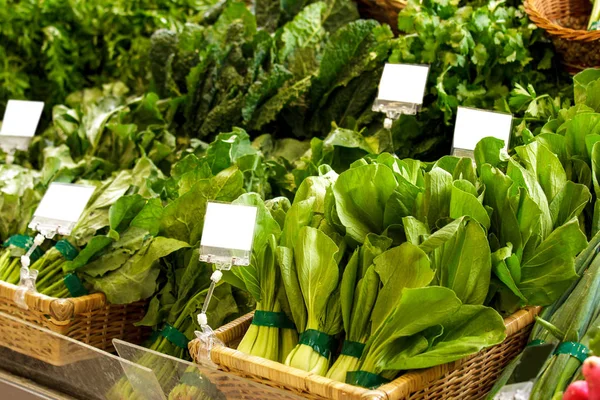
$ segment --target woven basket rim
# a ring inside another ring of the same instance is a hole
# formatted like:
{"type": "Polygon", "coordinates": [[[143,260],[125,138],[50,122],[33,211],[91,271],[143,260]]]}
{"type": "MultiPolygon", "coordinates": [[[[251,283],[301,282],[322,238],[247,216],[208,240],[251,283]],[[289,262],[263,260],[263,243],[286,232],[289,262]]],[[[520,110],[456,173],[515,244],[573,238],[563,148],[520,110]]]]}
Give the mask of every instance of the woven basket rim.
{"type": "Polygon", "coordinates": [[[568,28],[560,25],[547,17],[540,11],[536,5],[535,0],[524,0],[524,6],[525,10],[529,17],[537,27],[543,29],[553,36],[569,40],[589,42],[593,41],[600,40],[600,30],[592,31],[568,28]]]}
{"type": "MultiPolygon", "coordinates": [[[[332,381],[324,377],[313,374],[306,376],[307,372],[286,366],[278,362],[268,360],[242,353],[237,350],[227,347],[232,338],[232,332],[241,326],[247,326],[251,323],[253,311],[215,330],[216,336],[226,344],[226,346],[218,346],[214,348],[211,357],[215,362],[215,357],[219,359],[229,357],[242,358],[248,362],[271,371],[276,371],[293,375],[296,379],[301,377],[306,381],[305,385],[314,387],[325,384],[348,393],[360,393],[360,398],[388,398],[392,392],[395,398],[404,398],[442,377],[447,373],[456,369],[478,355],[478,353],[454,362],[426,369],[411,371],[397,378],[388,384],[382,386],[376,390],[370,390],[339,382],[332,381]]],[[[542,307],[526,307],[504,319],[507,336],[505,340],[518,333],[534,322],[536,316],[542,307]]],[[[188,344],[193,359],[197,357],[198,338],[188,344]]],[[[223,364],[223,368],[228,369],[229,365],[223,364]]],[[[269,379],[265,374],[262,378],[269,379]]]]}
{"type": "MultiPolygon", "coordinates": [[[[62,322],[67,321],[78,315],[102,308],[107,305],[106,296],[102,293],[94,293],[74,298],[56,298],[41,294],[37,292],[26,292],[25,297],[25,302],[30,310],[37,311],[49,315],[56,321],[62,322]]],[[[14,303],[14,299],[19,286],[8,283],[4,281],[0,281],[0,299],[14,303]]]]}

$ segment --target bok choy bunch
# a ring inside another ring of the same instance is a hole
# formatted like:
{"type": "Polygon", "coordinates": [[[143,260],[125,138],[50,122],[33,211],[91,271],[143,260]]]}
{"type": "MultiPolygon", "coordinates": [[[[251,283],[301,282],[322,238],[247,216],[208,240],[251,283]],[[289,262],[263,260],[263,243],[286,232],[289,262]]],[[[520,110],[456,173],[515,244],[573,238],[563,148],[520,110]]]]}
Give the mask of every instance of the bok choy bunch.
{"type": "Polygon", "coordinates": [[[278,243],[281,232],[280,224],[275,220],[259,195],[250,192],[239,197],[233,204],[251,205],[257,207],[257,224],[255,229],[251,264],[247,267],[233,268],[230,272],[243,282],[245,287],[252,295],[256,302],[256,309],[252,323],[238,347],[241,352],[277,361],[283,361],[297,342],[297,334],[294,325],[283,310],[288,309],[285,304],[282,308],[281,301],[285,296],[279,268],[276,258],[278,243]]]}
{"type": "MultiPolygon", "coordinates": [[[[386,251],[373,260],[373,268],[382,283],[371,316],[370,335],[357,367],[346,374],[345,382],[366,387],[376,387],[396,376],[399,371],[429,367],[456,360],[502,341],[505,337],[503,320],[495,310],[486,306],[463,304],[453,289],[435,285],[436,274],[426,253],[416,245],[407,242],[386,251]]],[[[463,285],[477,276],[476,268],[472,274],[453,275],[457,285],[463,285]]],[[[445,273],[451,273],[450,267],[445,273]]]]}
{"type": "Polygon", "coordinates": [[[370,325],[371,314],[379,293],[380,280],[373,264],[373,259],[389,248],[393,242],[390,238],[373,234],[368,234],[364,244],[354,251],[343,273],[340,290],[340,296],[343,325],[346,334],[341,354],[327,373],[328,378],[343,382],[345,381],[347,372],[356,370],[365,345],[370,335],[370,325]]]}
{"type": "Polygon", "coordinates": [[[296,278],[301,296],[295,303],[290,299],[291,306],[304,306],[306,311],[306,325],[301,334],[299,343],[288,356],[285,362],[287,365],[320,375],[325,375],[330,365],[332,345],[332,337],[341,331],[341,312],[339,298],[339,279],[340,273],[336,257],[341,250],[335,242],[319,229],[306,226],[298,231],[297,243],[293,250],[294,256],[287,259],[288,264],[281,268],[296,268],[297,274],[296,278]]]}
{"type": "Polygon", "coordinates": [[[285,364],[321,375],[325,375],[330,365],[333,336],[342,331],[341,311],[339,295],[340,291],[339,283],[341,275],[340,264],[345,252],[345,244],[343,239],[329,224],[325,218],[326,195],[331,185],[338,176],[334,171],[322,168],[321,175],[305,179],[298,189],[293,203],[286,216],[278,253],[278,261],[293,320],[300,335],[299,343],[286,358],[285,364]]]}

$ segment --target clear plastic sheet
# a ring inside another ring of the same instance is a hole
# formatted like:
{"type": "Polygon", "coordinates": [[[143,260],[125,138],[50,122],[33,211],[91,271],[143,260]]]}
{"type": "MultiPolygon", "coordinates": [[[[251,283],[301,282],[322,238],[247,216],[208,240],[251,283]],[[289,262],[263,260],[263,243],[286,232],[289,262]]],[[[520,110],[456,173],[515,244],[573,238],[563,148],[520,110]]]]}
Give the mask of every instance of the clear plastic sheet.
{"type": "MultiPolygon", "coordinates": [[[[0,313],[0,369],[14,375],[24,377],[40,385],[66,394],[79,399],[109,399],[108,394],[114,391],[115,385],[124,379],[128,381],[141,393],[156,393],[163,396],[160,386],[152,370],[55,333],[6,314],[0,313]],[[60,347],[64,359],[62,363],[40,361],[51,346],[60,347]],[[34,352],[35,358],[30,356],[34,352]]],[[[165,397],[154,397],[161,400],[165,397]]],[[[150,399],[152,397],[139,397],[150,399]]]]}
{"type": "Polygon", "coordinates": [[[300,398],[292,393],[260,384],[233,374],[221,371],[214,367],[212,363],[204,362],[200,365],[185,361],[159,353],[119,340],[112,341],[121,357],[153,370],[165,395],[168,400],[196,399],[200,400],[209,399],[219,400],[224,399],[242,399],[251,400],[268,399],[295,400],[300,398]]]}
{"type": "Polygon", "coordinates": [[[41,387],[59,392],[76,399],[95,400],[177,400],[268,399],[295,400],[300,398],[290,392],[274,388],[222,371],[207,364],[197,365],[119,340],[112,341],[120,356],[102,351],[7,314],[0,313],[0,380],[4,376],[22,377],[41,387]],[[45,360],[45,354],[56,354],[58,348],[62,359],[45,360]]]}
{"type": "Polygon", "coordinates": [[[509,385],[505,386],[494,398],[494,400],[528,400],[530,396],[533,386],[533,382],[524,382],[526,383],[521,383],[509,385]]]}

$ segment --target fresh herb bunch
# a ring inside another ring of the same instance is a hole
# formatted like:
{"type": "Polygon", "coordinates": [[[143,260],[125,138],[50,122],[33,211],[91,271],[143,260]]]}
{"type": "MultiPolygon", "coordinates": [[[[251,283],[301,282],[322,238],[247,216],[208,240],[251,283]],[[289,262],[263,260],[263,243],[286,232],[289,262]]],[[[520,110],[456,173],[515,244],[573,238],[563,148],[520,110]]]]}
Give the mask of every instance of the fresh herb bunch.
{"type": "Polygon", "coordinates": [[[158,0],[78,0],[74,1],[56,0],[43,1],[31,0],[0,0],[0,38],[0,109],[4,109],[8,99],[28,99],[45,101],[49,111],[54,104],[62,103],[69,93],[87,87],[101,84],[116,78],[124,81],[137,92],[145,90],[149,81],[147,52],[150,46],[149,38],[157,28],[178,28],[186,19],[193,20],[215,2],[201,2],[158,0]]]}
{"type": "Polygon", "coordinates": [[[492,110],[511,111],[506,102],[510,91],[516,83],[526,86],[531,84],[540,92],[556,95],[569,81],[562,69],[556,65],[553,51],[541,30],[530,22],[522,6],[508,6],[503,2],[457,1],[411,0],[406,8],[400,12],[398,26],[401,33],[392,51],[390,62],[401,63],[427,64],[431,66],[423,111],[416,117],[403,116],[394,126],[395,147],[400,156],[426,156],[434,159],[448,152],[457,106],[465,106],[492,110]]]}

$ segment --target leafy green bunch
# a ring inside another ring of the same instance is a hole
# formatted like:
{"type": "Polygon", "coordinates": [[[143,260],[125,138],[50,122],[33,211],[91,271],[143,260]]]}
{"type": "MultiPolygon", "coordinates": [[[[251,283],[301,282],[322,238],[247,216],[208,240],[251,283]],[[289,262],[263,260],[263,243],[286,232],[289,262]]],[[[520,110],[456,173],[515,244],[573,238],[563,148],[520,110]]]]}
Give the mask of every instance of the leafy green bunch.
{"type": "Polygon", "coordinates": [[[506,103],[510,91],[517,83],[525,87],[530,84],[543,93],[558,94],[568,83],[568,79],[555,63],[554,54],[542,31],[530,22],[522,6],[511,6],[499,1],[489,2],[470,1],[460,2],[456,0],[438,1],[409,1],[408,6],[399,13],[398,26],[401,33],[393,47],[390,62],[401,63],[427,64],[431,66],[423,111],[416,117],[402,117],[394,128],[395,145],[401,156],[421,155],[435,157],[445,153],[450,141],[457,107],[461,106],[506,111],[524,111],[506,103]]]}
{"type": "Polygon", "coordinates": [[[261,14],[261,9],[268,2],[257,2],[254,15],[243,3],[228,1],[215,11],[216,18],[195,26],[187,25],[180,32],[163,30],[156,32],[152,39],[151,57],[154,61],[153,76],[158,92],[163,96],[186,96],[183,107],[183,126],[190,137],[209,138],[236,125],[255,133],[267,129],[278,136],[321,136],[327,134],[333,120],[341,126],[353,128],[367,126],[376,116],[370,110],[383,64],[388,58],[392,35],[390,29],[373,21],[359,20],[354,4],[346,0],[328,0],[307,4],[281,4],[280,13],[261,14]],[[277,20],[282,14],[284,23],[264,21],[268,17],[277,20]],[[291,14],[287,7],[292,7],[296,10],[291,14]]]}
{"type": "MultiPolygon", "coordinates": [[[[593,237],[598,231],[598,210],[597,199],[599,193],[595,168],[598,149],[594,150],[598,135],[598,130],[596,126],[600,109],[596,92],[600,84],[600,75],[597,70],[590,69],[577,74],[573,79],[573,85],[570,89],[575,102],[561,101],[560,97],[552,97],[548,94],[537,95],[534,87],[516,87],[511,94],[509,102],[527,110],[524,118],[519,126],[519,130],[522,142],[527,145],[538,143],[542,144],[549,149],[557,156],[566,177],[570,181],[586,186],[592,194],[593,199],[591,203],[586,206],[581,221],[588,236],[593,237]]],[[[562,182],[563,176],[561,171],[558,176],[562,182]]]]}
{"type": "MultiPolygon", "coordinates": [[[[347,263],[341,263],[340,301],[346,338],[342,354],[327,375],[360,386],[376,387],[403,370],[429,367],[458,359],[502,340],[504,328],[498,311],[509,313],[522,305],[551,305],[577,280],[574,258],[588,244],[578,221],[591,196],[585,185],[568,180],[557,156],[545,145],[534,143],[518,147],[513,158],[501,155],[503,144],[491,138],[480,142],[475,153],[476,165],[470,159],[446,156],[431,164],[408,159],[400,160],[388,154],[368,156],[352,164],[348,170],[340,174],[328,190],[324,199],[326,224],[344,236],[353,252],[347,263]],[[430,302],[428,309],[441,311],[424,315],[413,311],[430,302]]],[[[300,274],[302,265],[296,265],[300,274]]]]}
{"type": "Polygon", "coordinates": [[[128,97],[129,88],[118,82],[101,88],[87,89],[72,93],[67,99],[67,105],[59,105],[53,108],[51,125],[38,140],[45,157],[40,163],[44,168],[60,169],[64,167],[70,170],[84,166],[94,169],[101,178],[115,171],[131,168],[140,157],[146,157],[167,171],[176,158],[177,139],[170,131],[169,103],[159,101],[158,96],[152,92],[140,97],[128,97]],[[48,154],[53,154],[53,160],[48,159],[48,154]],[[62,144],[65,151],[58,150],[62,144]]]}
{"type": "Polygon", "coordinates": [[[149,81],[147,52],[150,46],[150,36],[156,29],[180,27],[186,19],[194,20],[198,14],[208,9],[213,2],[194,2],[159,0],[125,1],[121,0],[97,1],[75,1],[53,0],[40,2],[33,0],[1,0],[0,13],[2,42],[0,46],[0,109],[4,109],[9,98],[45,101],[48,107],[64,102],[67,95],[74,91],[120,79],[139,93],[147,88],[149,81]]]}

